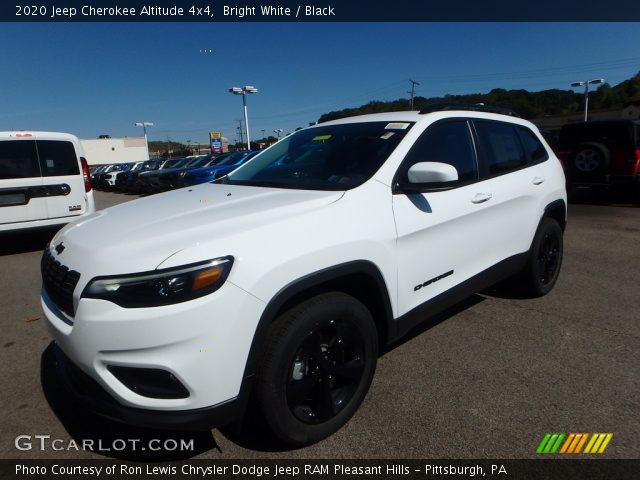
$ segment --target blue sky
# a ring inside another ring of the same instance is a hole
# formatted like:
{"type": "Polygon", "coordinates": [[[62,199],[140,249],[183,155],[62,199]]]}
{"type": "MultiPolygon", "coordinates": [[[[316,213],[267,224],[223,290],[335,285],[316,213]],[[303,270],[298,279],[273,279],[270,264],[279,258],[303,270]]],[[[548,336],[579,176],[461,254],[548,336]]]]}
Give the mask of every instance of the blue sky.
{"type": "Polygon", "coordinates": [[[316,120],[323,113],[376,100],[408,98],[409,78],[420,82],[415,94],[428,97],[447,94],[482,93],[494,88],[540,90],[554,88],[569,89],[569,82],[603,77],[612,86],[640,71],[640,24],[636,23],[304,23],[194,23],[26,24],[0,24],[0,42],[3,46],[3,73],[0,77],[0,130],[14,129],[68,131],[82,138],[94,138],[103,133],[118,136],[142,135],[133,122],[150,121],[156,124],[149,131],[149,140],[207,141],[208,131],[220,131],[232,141],[236,138],[237,119],[242,118],[242,100],[226,91],[232,86],[255,85],[260,92],[247,98],[252,139],[262,137],[262,129],[269,136],[277,127],[289,131],[316,120]]]}

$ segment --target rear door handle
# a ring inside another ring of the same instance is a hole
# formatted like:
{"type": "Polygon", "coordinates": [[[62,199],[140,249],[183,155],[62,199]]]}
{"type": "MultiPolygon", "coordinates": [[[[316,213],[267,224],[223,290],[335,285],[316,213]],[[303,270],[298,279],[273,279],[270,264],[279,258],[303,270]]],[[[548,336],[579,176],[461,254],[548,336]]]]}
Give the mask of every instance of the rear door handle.
{"type": "Polygon", "coordinates": [[[493,194],[477,193],[473,198],[471,201],[475,204],[483,203],[491,199],[493,194]]]}
{"type": "Polygon", "coordinates": [[[534,185],[538,185],[542,184],[545,180],[545,178],[537,176],[533,178],[532,182],[534,185]]]}

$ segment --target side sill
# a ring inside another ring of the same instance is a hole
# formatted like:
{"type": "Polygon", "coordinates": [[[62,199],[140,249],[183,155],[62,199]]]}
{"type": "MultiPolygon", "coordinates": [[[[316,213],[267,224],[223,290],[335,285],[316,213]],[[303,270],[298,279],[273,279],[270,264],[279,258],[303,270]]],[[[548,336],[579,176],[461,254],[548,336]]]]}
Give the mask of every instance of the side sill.
{"type": "Polygon", "coordinates": [[[392,321],[388,329],[390,334],[388,344],[395,342],[404,336],[411,330],[431,317],[443,311],[461,301],[519,272],[525,266],[528,256],[528,251],[508,258],[500,262],[445,292],[440,294],[415,308],[398,318],[392,321]]]}

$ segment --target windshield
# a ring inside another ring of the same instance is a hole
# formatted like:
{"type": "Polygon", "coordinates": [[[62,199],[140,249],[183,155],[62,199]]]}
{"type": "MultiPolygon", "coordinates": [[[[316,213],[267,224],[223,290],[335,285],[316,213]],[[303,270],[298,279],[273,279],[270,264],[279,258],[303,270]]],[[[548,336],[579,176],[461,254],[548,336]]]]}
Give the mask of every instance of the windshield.
{"type": "Polygon", "coordinates": [[[299,131],[283,139],[229,175],[225,181],[231,184],[265,186],[280,188],[327,190],[345,190],[353,188],[365,182],[376,172],[410,129],[413,124],[409,122],[388,122],[384,121],[319,126],[299,131]]]}

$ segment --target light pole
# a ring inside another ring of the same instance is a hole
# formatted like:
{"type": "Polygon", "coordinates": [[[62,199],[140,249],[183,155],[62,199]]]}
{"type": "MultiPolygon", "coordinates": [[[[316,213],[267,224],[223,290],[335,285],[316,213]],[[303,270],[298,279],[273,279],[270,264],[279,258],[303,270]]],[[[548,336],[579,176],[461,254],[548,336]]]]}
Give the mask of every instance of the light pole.
{"type": "Polygon", "coordinates": [[[575,82],[571,83],[571,87],[575,87],[574,88],[583,86],[585,87],[584,94],[585,98],[584,115],[584,122],[588,122],[588,114],[589,92],[589,85],[601,84],[604,83],[604,79],[591,79],[593,80],[575,82]]]}
{"type": "Polygon", "coordinates": [[[147,133],[147,127],[150,127],[155,125],[151,122],[136,122],[134,125],[138,127],[142,127],[144,132],[146,150],[147,152],[147,160],[149,160],[149,151],[147,133]]]}
{"type": "Polygon", "coordinates": [[[283,133],[283,129],[279,128],[278,129],[274,129],[274,133],[276,133],[278,141],[279,139],[280,141],[281,135],[283,133]]]}
{"type": "Polygon", "coordinates": [[[250,86],[246,86],[242,87],[233,87],[229,89],[229,92],[236,95],[242,95],[243,100],[243,104],[245,123],[246,136],[247,146],[247,150],[251,150],[250,143],[250,139],[247,108],[246,99],[246,94],[250,94],[259,92],[256,87],[250,86]]]}

